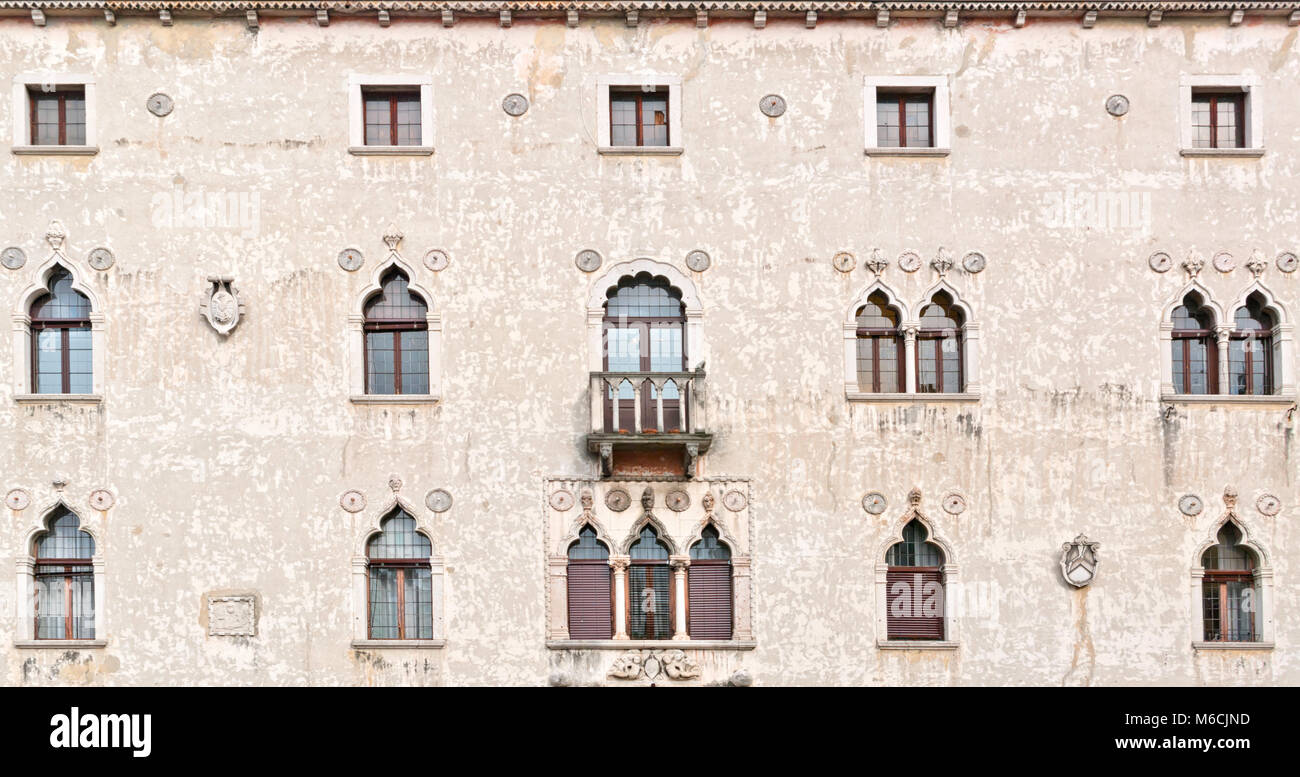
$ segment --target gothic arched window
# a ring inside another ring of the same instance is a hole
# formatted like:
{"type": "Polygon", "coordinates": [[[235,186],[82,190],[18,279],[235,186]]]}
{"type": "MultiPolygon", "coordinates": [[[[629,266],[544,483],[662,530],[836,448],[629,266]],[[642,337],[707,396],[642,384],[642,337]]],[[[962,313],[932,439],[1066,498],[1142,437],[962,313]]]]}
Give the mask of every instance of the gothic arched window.
{"type": "Polygon", "coordinates": [[[905,370],[903,362],[904,348],[902,335],[899,328],[901,316],[898,310],[891,306],[883,292],[874,292],[869,296],[865,305],[857,311],[856,321],[858,386],[860,391],[876,393],[895,393],[903,391],[905,370]]]}
{"type": "Polygon", "coordinates": [[[944,602],[944,555],[938,545],[928,541],[926,528],[920,521],[913,519],[904,527],[901,541],[890,547],[886,553],[887,571],[887,627],[889,640],[944,640],[945,607],[944,602]]]}
{"type": "Polygon", "coordinates": [[[647,525],[640,532],[638,538],[629,548],[630,562],[628,573],[628,632],[631,639],[670,639],[672,635],[672,576],[669,564],[669,547],[659,539],[654,527],[647,525]]]}
{"type": "Polygon", "coordinates": [[[370,394],[400,394],[423,395],[429,393],[430,380],[429,371],[428,307],[425,301],[409,290],[409,277],[394,267],[381,278],[382,289],[371,297],[364,306],[365,352],[365,393],[370,394]]]}
{"type": "Polygon", "coordinates": [[[1218,543],[1207,549],[1200,560],[1205,571],[1202,586],[1202,603],[1205,641],[1254,642],[1257,638],[1258,628],[1255,616],[1260,604],[1254,576],[1258,564],[1254,551],[1240,543],[1242,538],[1236,526],[1228,521],[1217,535],[1218,543]]]}
{"type": "Polygon", "coordinates": [[[73,276],[64,267],[56,267],[48,278],[49,292],[36,299],[31,306],[32,391],[38,394],[93,394],[91,305],[87,297],[73,288],[73,276]]]}
{"type": "Polygon", "coordinates": [[[1215,323],[1212,311],[1194,291],[1185,296],[1181,305],[1172,311],[1172,368],[1174,392],[1185,394],[1207,394],[1218,393],[1218,364],[1217,347],[1214,329],[1215,323]]]}
{"type": "Polygon", "coordinates": [[[730,549],[720,538],[718,530],[710,525],[703,530],[701,540],[690,548],[690,564],[687,570],[688,605],[687,612],[688,634],[691,639],[731,640],[733,629],[733,587],[730,549]]]}
{"type": "Polygon", "coordinates": [[[380,532],[371,537],[367,544],[368,570],[368,635],[370,639],[433,639],[433,595],[430,558],[433,550],[429,539],[417,531],[415,519],[399,507],[380,523],[380,532]]]}
{"type": "Polygon", "coordinates": [[[574,639],[612,639],[613,633],[612,578],[608,547],[598,539],[595,529],[588,525],[580,530],[578,539],[569,546],[567,572],[568,616],[569,638],[574,639]]]}
{"type": "Polygon", "coordinates": [[[95,597],[92,559],[95,552],[95,540],[86,532],[81,530],[78,516],[62,507],[47,521],[48,530],[34,539],[35,573],[34,585],[35,639],[95,639],[95,597]]]}
{"type": "MultiPolygon", "coordinates": [[[[685,370],[685,316],[680,291],[672,287],[666,279],[643,272],[633,276],[626,276],[608,293],[603,321],[604,337],[604,370],[612,372],[677,373],[685,370]]],[[[617,388],[606,390],[605,411],[605,429],[635,430],[635,393],[632,383],[624,379],[617,388]]],[[[680,386],[668,381],[663,388],[663,426],[658,432],[680,431],[686,429],[680,386]]],[[[642,429],[658,426],[658,392],[653,385],[646,381],[640,393],[642,429]]]]}
{"type": "Polygon", "coordinates": [[[1236,395],[1270,394],[1274,383],[1273,356],[1273,339],[1274,319],[1266,309],[1264,301],[1257,292],[1247,297],[1246,304],[1236,310],[1228,346],[1229,384],[1229,393],[1236,395]]]}
{"type": "Polygon", "coordinates": [[[916,385],[918,393],[960,393],[963,389],[963,315],[947,292],[938,291],[921,312],[916,343],[916,385]]]}

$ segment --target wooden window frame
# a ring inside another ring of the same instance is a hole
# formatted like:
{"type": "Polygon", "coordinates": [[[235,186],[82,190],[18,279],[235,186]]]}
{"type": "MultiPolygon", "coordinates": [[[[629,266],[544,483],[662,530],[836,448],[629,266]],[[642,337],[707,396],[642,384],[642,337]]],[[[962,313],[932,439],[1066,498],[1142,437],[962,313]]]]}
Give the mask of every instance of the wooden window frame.
{"type": "MultiPolygon", "coordinates": [[[[934,110],[935,102],[933,89],[910,91],[883,88],[877,89],[876,98],[876,109],[878,113],[880,103],[888,101],[896,101],[899,126],[899,144],[896,148],[909,148],[907,141],[906,104],[909,100],[915,101],[918,97],[923,98],[927,106],[928,132],[929,144],[922,146],[910,146],[910,148],[936,148],[935,129],[935,114],[934,110]]],[[[882,148],[891,148],[887,146],[880,146],[880,140],[877,136],[877,145],[882,148]]],[[[872,119],[877,122],[878,127],[878,114],[872,119]]]]}
{"type": "Polygon", "coordinates": [[[1208,101],[1210,118],[1210,145],[1202,148],[1214,149],[1223,148],[1246,148],[1245,139],[1246,130],[1245,123],[1245,93],[1238,91],[1226,91],[1194,90],[1192,94],[1192,101],[1193,107],[1198,103],[1208,101]],[[1220,129],[1218,107],[1220,101],[1227,101],[1233,104],[1233,113],[1235,121],[1236,141],[1234,145],[1228,146],[1220,145],[1218,135],[1220,129]]]}
{"type": "Polygon", "coordinates": [[[1216,600],[1218,607],[1218,633],[1215,639],[1211,639],[1207,629],[1209,617],[1202,609],[1202,631],[1206,641],[1221,642],[1253,642],[1259,639],[1259,635],[1255,609],[1250,610],[1250,627],[1249,634],[1234,639],[1230,638],[1230,619],[1226,617],[1225,603],[1228,599],[1227,588],[1228,584],[1234,582],[1249,586],[1253,597],[1258,597],[1259,593],[1254,570],[1205,570],[1203,583],[1209,583],[1216,586],[1216,600]]]}
{"type": "Polygon", "coordinates": [[[670,93],[670,87],[656,85],[653,91],[647,92],[642,88],[622,86],[609,86],[609,121],[611,144],[613,146],[614,124],[614,107],[616,101],[632,98],[636,105],[636,142],[634,148],[662,148],[671,147],[673,141],[670,93]],[[662,96],[665,116],[665,141],[663,145],[646,146],[644,138],[643,102],[646,95],[662,96]]]}
{"type": "MultiPolygon", "coordinates": [[[[864,339],[869,339],[871,344],[872,382],[871,393],[882,393],[880,363],[880,345],[882,340],[889,339],[894,341],[897,365],[897,380],[898,385],[893,393],[900,393],[906,390],[906,366],[905,341],[899,329],[874,328],[860,327],[856,331],[856,339],[860,342],[864,339]]],[[[858,369],[858,386],[861,391],[861,373],[858,369]]]]}
{"type": "MultiPolygon", "coordinates": [[[[67,99],[74,96],[81,98],[84,107],[86,100],[86,91],[84,87],[69,87],[57,88],[51,92],[45,92],[29,86],[28,90],[29,120],[29,144],[34,145],[54,145],[63,146],[70,145],[67,141],[67,99]],[[54,144],[38,144],[37,139],[39,135],[38,102],[43,99],[58,98],[58,141],[54,144]]],[[[88,115],[82,126],[88,126],[88,115]]]]}
{"type": "MultiPolygon", "coordinates": [[[[1252,340],[1262,343],[1264,367],[1263,385],[1258,391],[1254,385],[1254,355],[1251,349],[1243,346],[1242,350],[1243,358],[1243,370],[1246,380],[1246,390],[1237,396],[1271,395],[1274,386],[1273,337],[1271,333],[1263,335],[1259,334],[1260,330],[1241,330],[1233,329],[1229,335],[1229,340],[1247,343],[1252,340]]],[[[1229,371],[1231,377],[1231,363],[1229,371]]],[[[1231,385],[1228,392],[1231,393],[1231,385]]]]}
{"type": "Polygon", "coordinates": [[[964,353],[964,336],[961,327],[957,327],[955,336],[947,329],[918,329],[916,336],[917,344],[915,350],[916,392],[920,394],[928,394],[959,393],[963,391],[966,383],[964,353]],[[927,391],[922,388],[921,381],[922,349],[919,344],[924,340],[937,340],[935,351],[935,363],[937,387],[935,391],[927,391]],[[952,392],[946,391],[944,384],[944,367],[946,361],[943,354],[942,342],[952,336],[956,340],[955,357],[957,364],[958,387],[952,392]]]}
{"type": "Polygon", "coordinates": [[[33,394],[39,393],[39,352],[39,333],[48,330],[60,330],[61,368],[61,394],[71,394],[70,343],[70,330],[75,329],[91,329],[91,322],[87,320],[83,321],[72,319],[34,319],[31,324],[31,385],[33,394]]]}
{"type": "Polygon", "coordinates": [[[88,637],[74,637],[73,600],[73,577],[89,577],[93,595],[94,588],[93,559],[43,559],[37,556],[34,560],[33,583],[33,638],[60,641],[95,639],[93,622],[94,614],[92,610],[92,634],[88,637]],[[40,632],[40,604],[39,585],[41,580],[62,577],[64,584],[64,637],[41,637],[40,632]],[[53,567],[60,566],[64,568],[61,573],[42,573],[38,571],[40,567],[53,567]],[[86,567],[89,571],[75,572],[71,571],[71,567],[86,567]]]}
{"type": "Polygon", "coordinates": [[[420,90],[396,87],[370,87],[362,86],[361,91],[362,110],[361,115],[363,145],[375,147],[419,147],[424,143],[423,130],[424,107],[420,90]],[[373,144],[368,142],[367,129],[369,125],[366,105],[369,100],[388,99],[389,105],[389,143],[381,143],[373,144]],[[416,126],[420,128],[420,137],[417,142],[403,144],[398,142],[399,137],[398,104],[401,100],[414,98],[420,110],[420,121],[416,126]]]}
{"type": "MultiPolygon", "coordinates": [[[[389,396],[385,394],[372,394],[369,380],[371,372],[369,358],[369,333],[392,333],[394,347],[394,390],[392,396],[404,395],[402,390],[401,333],[411,331],[428,331],[427,321],[380,321],[364,320],[363,328],[364,391],[367,396],[389,396]]],[[[426,354],[430,346],[426,341],[426,354]]]]}
{"type": "MultiPolygon", "coordinates": [[[[384,559],[372,558],[367,560],[366,627],[367,638],[373,640],[393,640],[426,639],[406,636],[405,611],[405,570],[411,568],[429,569],[432,576],[432,564],[428,561],[416,559],[384,559]],[[396,569],[397,617],[398,637],[376,637],[373,632],[372,608],[373,600],[371,595],[372,571],[375,567],[392,569],[396,569]]],[[[431,607],[437,606],[432,600],[433,594],[431,584],[431,607]]],[[[433,618],[431,614],[431,635],[433,618]]]]}
{"type": "MultiPolygon", "coordinates": [[[[1206,394],[1219,394],[1218,359],[1218,345],[1214,329],[1173,329],[1170,340],[1180,347],[1180,353],[1183,369],[1182,375],[1183,381],[1181,386],[1176,386],[1174,391],[1187,395],[1192,395],[1191,384],[1191,376],[1190,341],[1204,341],[1206,348],[1206,394]]],[[[1175,358],[1171,353],[1170,358],[1175,358]]]]}

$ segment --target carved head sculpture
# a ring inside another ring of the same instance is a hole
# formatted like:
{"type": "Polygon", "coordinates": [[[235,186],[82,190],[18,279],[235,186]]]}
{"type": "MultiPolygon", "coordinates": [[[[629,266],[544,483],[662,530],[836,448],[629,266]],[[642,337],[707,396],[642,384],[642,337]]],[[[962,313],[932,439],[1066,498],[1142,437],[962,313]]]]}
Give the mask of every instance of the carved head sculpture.
{"type": "Polygon", "coordinates": [[[1223,499],[1226,508],[1230,511],[1234,511],[1237,505],[1238,493],[1235,487],[1231,485],[1225,487],[1223,499]]]}
{"type": "Polygon", "coordinates": [[[913,507],[919,507],[922,500],[922,493],[920,489],[915,487],[908,492],[908,503],[913,507]]]}
{"type": "Polygon", "coordinates": [[[584,510],[587,511],[591,509],[593,505],[593,494],[591,489],[582,489],[580,496],[580,502],[584,510]]]}
{"type": "Polygon", "coordinates": [[[641,497],[641,503],[646,510],[649,510],[654,507],[655,499],[654,493],[651,488],[647,487],[646,486],[641,497]]]}
{"type": "Polygon", "coordinates": [[[711,491],[707,491],[704,495],[701,500],[703,508],[707,514],[712,514],[715,504],[715,499],[711,491]]]}

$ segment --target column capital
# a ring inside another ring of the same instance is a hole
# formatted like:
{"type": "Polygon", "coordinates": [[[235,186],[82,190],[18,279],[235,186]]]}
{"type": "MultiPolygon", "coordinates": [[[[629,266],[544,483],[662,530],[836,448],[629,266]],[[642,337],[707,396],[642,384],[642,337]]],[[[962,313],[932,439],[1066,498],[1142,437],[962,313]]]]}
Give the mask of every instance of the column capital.
{"type": "Polygon", "coordinates": [[[625,573],[630,565],[630,556],[626,555],[611,555],[608,562],[611,567],[616,574],[621,574],[625,573]]]}
{"type": "Polygon", "coordinates": [[[674,571],[678,573],[684,573],[690,564],[690,559],[689,555],[673,555],[669,557],[669,562],[674,571]]]}

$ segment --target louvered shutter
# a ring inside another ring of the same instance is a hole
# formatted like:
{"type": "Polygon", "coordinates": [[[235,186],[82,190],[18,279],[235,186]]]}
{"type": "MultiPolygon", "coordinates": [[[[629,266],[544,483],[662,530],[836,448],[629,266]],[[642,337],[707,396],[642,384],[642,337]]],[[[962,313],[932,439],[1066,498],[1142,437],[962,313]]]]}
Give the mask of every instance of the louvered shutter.
{"type": "Polygon", "coordinates": [[[726,640],[732,638],[732,583],[730,562],[694,560],[688,568],[687,576],[688,588],[688,633],[691,639],[726,640]]]}
{"type": "Polygon", "coordinates": [[[606,561],[569,561],[567,572],[569,635],[571,639],[612,639],[613,634],[612,615],[611,570],[606,561]]]}
{"type": "Polygon", "coordinates": [[[887,573],[887,588],[886,592],[888,640],[942,640],[944,636],[944,595],[942,571],[932,568],[890,568],[887,573]]]}

